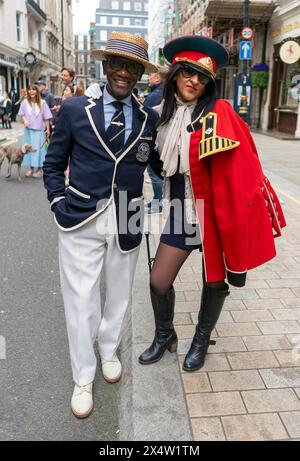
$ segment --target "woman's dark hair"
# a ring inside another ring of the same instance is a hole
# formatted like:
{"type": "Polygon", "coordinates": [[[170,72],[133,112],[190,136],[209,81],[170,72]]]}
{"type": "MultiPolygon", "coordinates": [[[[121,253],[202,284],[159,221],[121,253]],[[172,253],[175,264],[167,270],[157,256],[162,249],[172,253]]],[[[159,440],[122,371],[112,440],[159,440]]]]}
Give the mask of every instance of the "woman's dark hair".
{"type": "MultiPolygon", "coordinates": [[[[178,63],[173,65],[170,70],[166,77],[164,89],[164,101],[162,113],[159,123],[159,125],[164,125],[168,123],[172,117],[173,114],[176,109],[176,101],[175,97],[176,91],[176,83],[174,79],[176,76],[184,67],[183,63],[178,63]]],[[[192,116],[192,120],[195,120],[199,115],[205,106],[204,116],[212,109],[212,107],[218,98],[216,85],[214,80],[210,79],[205,88],[205,93],[199,98],[196,106],[193,112],[192,116]]]]}

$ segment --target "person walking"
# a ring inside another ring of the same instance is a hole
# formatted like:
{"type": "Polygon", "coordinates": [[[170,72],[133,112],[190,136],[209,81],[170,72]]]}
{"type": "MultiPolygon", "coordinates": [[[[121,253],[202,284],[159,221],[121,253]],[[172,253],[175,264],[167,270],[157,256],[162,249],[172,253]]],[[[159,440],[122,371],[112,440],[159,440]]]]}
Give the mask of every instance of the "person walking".
{"type": "Polygon", "coordinates": [[[43,174],[42,168],[46,153],[46,149],[45,145],[50,136],[50,120],[52,119],[52,115],[46,101],[42,100],[40,93],[36,85],[30,85],[27,90],[27,96],[20,105],[19,115],[23,120],[25,127],[23,139],[23,144],[28,144],[34,147],[38,151],[34,153],[26,155],[22,165],[30,167],[26,174],[26,177],[41,178],[43,174]]]}
{"type": "Polygon", "coordinates": [[[40,93],[42,100],[44,100],[47,104],[52,114],[52,115],[54,119],[55,113],[54,109],[55,105],[55,96],[48,90],[46,81],[41,79],[35,82],[35,83],[40,93]]]}
{"type": "Polygon", "coordinates": [[[3,112],[2,119],[2,128],[11,129],[12,129],[11,121],[11,117],[13,108],[12,102],[7,92],[4,92],[4,99],[2,103],[3,112]]]}
{"type": "Polygon", "coordinates": [[[141,38],[127,33],[115,32],[110,35],[105,50],[95,50],[91,53],[99,60],[103,61],[103,69],[108,81],[103,90],[97,84],[96,98],[87,96],[67,99],[62,105],[44,164],[44,182],[59,231],[59,257],[61,285],[65,309],[73,378],[75,385],[71,401],[71,410],[78,419],[88,417],[93,409],[93,383],[95,378],[97,361],[94,351],[94,344],[97,339],[102,365],[102,373],[107,382],[114,383],[120,380],[122,373],[122,365],[116,353],[122,337],[124,318],[130,302],[135,269],[143,233],[143,185],[144,171],[149,162],[159,175],[162,165],[155,150],[156,128],[159,116],[155,111],[142,107],[132,90],[145,71],[155,71],[156,67],[149,62],[147,42],[141,38]],[[99,283],[102,267],[105,267],[105,281],[106,299],[102,315],[99,283]],[[64,173],[70,160],[69,188],[65,189],[64,173]]]}
{"type": "Polygon", "coordinates": [[[139,357],[140,364],[148,365],[159,361],[167,349],[174,353],[177,348],[177,335],[173,324],[175,301],[174,281],[180,269],[193,250],[201,250],[203,255],[203,286],[197,326],[191,346],[184,359],[183,370],[190,372],[197,371],[203,367],[208,348],[212,343],[210,336],[217,322],[226,298],[229,294],[229,284],[238,287],[245,286],[247,271],[271,260],[276,254],[274,238],[281,235],[281,229],[286,225],[279,201],[269,181],[263,173],[256,148],[247,125],[234,111],[228,102],[217,97],[216,90],[216,71],[228,62],[228,52],[216,41],[200,36],[179,37],[164,46],[164,56],[172,66],[166,82],[157,138],[158,150],[162,161],[165,181],[165,200],[169,214],[166,227],[161,237],[151,273],[150,288],[156,328],[153,342],[139,357]]]}

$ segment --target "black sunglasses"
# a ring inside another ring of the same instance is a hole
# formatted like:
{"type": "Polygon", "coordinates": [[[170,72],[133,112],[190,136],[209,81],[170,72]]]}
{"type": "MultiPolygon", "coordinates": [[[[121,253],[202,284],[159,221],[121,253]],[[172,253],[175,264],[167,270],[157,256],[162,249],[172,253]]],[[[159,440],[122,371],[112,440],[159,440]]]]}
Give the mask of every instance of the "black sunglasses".
{"type": "Polygon", "coordinates": [[[142,65],[136,62],[121,58],[115,57],[111,58],[107,58],[106,62],[112,70],[117,71],[121,70],[125,68],[130,74],[134,75],[138,75],[143,72],[144,68],[142,65]]]}
{"type": "Polygon", "coordinates": [[[210,80],[210,78],[204,75],[199,71],[189,66],[185,66],[180,69],[181,73],[184,78],[189,78],[189,79],[195,76],[196,75],[198,75],[199,82],[202,84],[208,84],[210,80]]]}

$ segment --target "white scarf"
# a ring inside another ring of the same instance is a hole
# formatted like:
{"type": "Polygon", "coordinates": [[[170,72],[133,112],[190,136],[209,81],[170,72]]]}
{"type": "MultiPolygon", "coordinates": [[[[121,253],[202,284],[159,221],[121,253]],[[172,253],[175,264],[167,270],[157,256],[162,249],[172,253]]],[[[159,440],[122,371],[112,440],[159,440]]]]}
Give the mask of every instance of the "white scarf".
{"type": "Polygon", "coordinates": [[[179,172],[183,174],[189,174],[189,149],[191,133],[187,132],[187,127],[192,123],[192,114],[197,103],[197,101],[186,103],[182,102],[177,95],[175,95],[177,108],[170,121],[165,125],[159,126],[158,131],[156,145],[160,154],[160,158],[163,162],[163,167],[166,177],[170,177],[176,173],[178,165],[178,155],[180,158],[179,172]]]}

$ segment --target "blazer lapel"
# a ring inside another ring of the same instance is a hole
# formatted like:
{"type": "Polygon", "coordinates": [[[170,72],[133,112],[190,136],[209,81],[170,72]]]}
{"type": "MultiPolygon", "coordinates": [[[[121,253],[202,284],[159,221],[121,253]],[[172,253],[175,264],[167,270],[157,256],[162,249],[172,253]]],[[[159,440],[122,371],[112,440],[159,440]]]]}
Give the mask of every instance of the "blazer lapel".
{"type": "Polygon", "coordinates": [[[110,148],[109,141],[107,138],[105,131],[105,125],[103,103],[103,97],[99,98],[101,99],[95,100],[91,98],[88,101],[89,105],[86,108],[87,115],[89,119],[90,123],[95,134],[102,146],[109,155],[116,161],[116,157],[110,148]]]}

